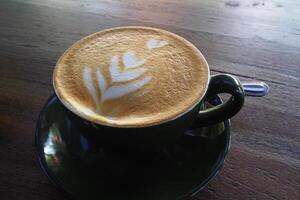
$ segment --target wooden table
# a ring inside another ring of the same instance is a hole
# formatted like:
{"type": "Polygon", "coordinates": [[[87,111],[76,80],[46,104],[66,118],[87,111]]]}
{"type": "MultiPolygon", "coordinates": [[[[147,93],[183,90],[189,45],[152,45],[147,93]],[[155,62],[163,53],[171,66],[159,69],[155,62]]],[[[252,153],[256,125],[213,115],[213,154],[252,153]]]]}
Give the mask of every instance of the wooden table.
{"type": "Polygon", "coordinates": [[[132,1],[60,0],[16,0],[12,1],[0,0],[0,196],[0,200],[27,199],[64,199],[65,197],[52,186],[39,167],[34,147],[34,134],[37,117],[44,103],[53,92],[52,81],[52,70],[57,60],[67,47],[84,36],[109,27],[125,25],[148,25],[166,29],[187,38],[201,50],[207,59],[213,73],[229,73],[237,76],[243,80],[261,80],[267,82],[272,90],[266,98],[247,98],[243,110],[232,120],[233,138],[230,154],[219,176],[203,191],[196,198],[200,200],[239,199],[284,199],[295,200],[300,198],[300,68],[300,0],[201,0],[154,0],[150,1],[136,0],[132,1]]]}

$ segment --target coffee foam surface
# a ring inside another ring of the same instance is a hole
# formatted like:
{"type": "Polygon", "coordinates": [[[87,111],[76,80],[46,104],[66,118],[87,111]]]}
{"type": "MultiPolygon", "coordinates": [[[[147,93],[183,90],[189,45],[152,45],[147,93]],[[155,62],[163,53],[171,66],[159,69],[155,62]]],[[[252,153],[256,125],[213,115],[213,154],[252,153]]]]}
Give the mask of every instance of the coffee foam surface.
{"type": "Polygon", "coordinates": [[[53,75],[54,88],[59,98],[71,111],[88,120],[97,123],[111,126],[130,127],[139,127],[157,124],[173,119],[189,110],[202,98],[206,90],[209,76],[207,63],[201,53],[190,43],[184,39],[172,33],[158,29],[143,27],[122,27],[102,31],[91,35],[77,42],[64,53],[57,63],[53,75]]]}

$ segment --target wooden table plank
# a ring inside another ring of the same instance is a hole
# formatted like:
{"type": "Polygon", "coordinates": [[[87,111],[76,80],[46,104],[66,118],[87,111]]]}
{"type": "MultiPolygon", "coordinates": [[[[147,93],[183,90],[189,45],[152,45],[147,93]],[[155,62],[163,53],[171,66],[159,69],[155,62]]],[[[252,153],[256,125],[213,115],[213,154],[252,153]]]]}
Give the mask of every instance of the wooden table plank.
{"type": "Polygon", "coordinates": [[[39,168],[34,149],[34,135],[35,123],[40,110],[48,97],[53,93],[52,84],[52,70],[57,60],[66,48],[79,39],[94,32],[110,27],[128,25],[143,25],[159,27],[172,31],[190,40],[203,52],[209,63],[213,73],[225,72],[233,74],[244,80],[256,79],[266,81],[271,87],[270,94],[264,98],[247,98],[243,110],[232,120],[233,140],[230,155],[220,175],[202,192],[198,195],[197,199],[297,199],[300,195],[300,157],[300,63],[300,2],[296,0],[248,0],[244,1],[232,0],[224,1],[212,0],[199,1],[193,0],[113,1],[79,0],[67,1],[55,0],[49,1],[43,0],[13,1],[3,0],[0,4],[0,146],[0,199],[65,199],[50,183],[39,168]]]}

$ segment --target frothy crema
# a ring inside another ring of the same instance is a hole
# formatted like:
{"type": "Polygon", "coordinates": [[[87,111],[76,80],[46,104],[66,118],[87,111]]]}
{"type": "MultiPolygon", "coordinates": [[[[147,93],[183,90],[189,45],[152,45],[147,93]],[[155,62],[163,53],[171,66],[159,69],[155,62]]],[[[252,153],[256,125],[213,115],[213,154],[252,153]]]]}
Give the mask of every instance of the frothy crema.
{"type": "Polygon", "coordinates": [[[73,112],[86,119],[95,123],[111,126],[128,127],[141,127],[157,124],[171,120],[191,109],[203,96],[206,90],[209,77],[208,65],[199,50],[186,40],[172,33],[163,30],[145,27],[120,27],[102,31],[91,35],[77,42],[66,51],[59,60],[56,65],[53,76],[54,88],[60,100],[73,112]]]}

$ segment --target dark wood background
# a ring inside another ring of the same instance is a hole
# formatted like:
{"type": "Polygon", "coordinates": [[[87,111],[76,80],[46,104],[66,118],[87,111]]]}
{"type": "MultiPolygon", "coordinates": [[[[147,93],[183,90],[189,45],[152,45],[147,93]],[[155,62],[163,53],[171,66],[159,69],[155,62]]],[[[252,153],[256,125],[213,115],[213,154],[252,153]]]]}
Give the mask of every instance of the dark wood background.
{"type": "Polygon", "coordinates": [[[230,154],[219,176],[203,191],[198,196],[198,200],[221,199],[291,199],[295,200],[300,198],[300,55],[300,1],[296,0],[172,0],[95,1],[68,0],[16,0],[12,1],[0,0],[0,196],[0,200],[29,199],[65,199],[62,195],[51,185],[39,167],[34,147],[34,133],[36,120],[44,103],[53,92],[51,76],[56,61],[66,48],[79,39],[89,34],[109,27],[125,25],[148,25],[166,29],[187,38],[201,50],[207,59],[213,73],[225,72],[233,74],[244,80],[265,80],[271,87],[269,95],[264,98],[247,98],[243,110],[232,119],[233,139],[230,154]]]}

